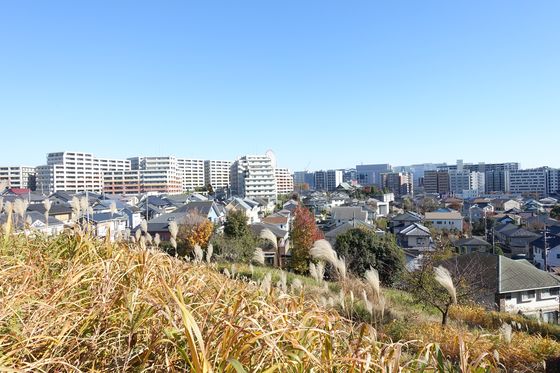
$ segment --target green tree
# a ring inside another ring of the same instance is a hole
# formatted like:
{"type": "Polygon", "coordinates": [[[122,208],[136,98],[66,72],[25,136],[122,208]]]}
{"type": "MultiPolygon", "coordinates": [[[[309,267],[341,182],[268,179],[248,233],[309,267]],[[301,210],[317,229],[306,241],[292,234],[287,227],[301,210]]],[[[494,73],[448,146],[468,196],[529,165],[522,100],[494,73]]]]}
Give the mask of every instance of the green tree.
{"type": "Polygon", "coordinates": [[[311,258],[309,252],[315,241],[323,238],[323,235],[317,226],[313,215],[309,210],[299,205],[294,212],[294,219],[290,233],[291,253],[290,267],[294,272],[301,273],[306,273],[308,270],[308,265],[311,258]]]}
{"type": "Polygon", "coordinates": [[[354,228],[337,237],[335,248],[338,254],[346,259],[348,270],[357,275],[362,276],[371,267],[378,270],[381,282],[387,285],[393,284],[398,278],[404,268],[404,256],[402,251],[397,245],[393,235],[387,234],[383,236],[378,236],[372,229],[354,228]]]}
{"type": "Polygon", "coordinates": [[[554,219],[560,220],[560,204],[557,204],[552,208],[550,213],[550,217],[554,219]]]}
{"type": "Polygon", "coordinates": [[[248,219],[245,213],[241,211],[232,210],[228,212],[224,226],[224,233],[227,238],[239,238],[245,236],[249,234],[248,219]]]}

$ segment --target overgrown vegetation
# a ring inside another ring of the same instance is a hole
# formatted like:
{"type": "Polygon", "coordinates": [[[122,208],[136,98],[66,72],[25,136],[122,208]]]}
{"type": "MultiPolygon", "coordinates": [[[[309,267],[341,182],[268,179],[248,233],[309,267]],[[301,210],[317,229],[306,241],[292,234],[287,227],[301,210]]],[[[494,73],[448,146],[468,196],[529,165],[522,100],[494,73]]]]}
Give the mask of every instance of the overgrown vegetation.
{"type": "MultiPolygon", "coordinates": [[[[96,239],[81,231],[67,232],[55,238],[13,236],[8,231],[0,239],[0,371],[162,371],[231,372],[274,371],[278,372],[335,371],[353,372],[382,371],[470,372],[508,370],[529,371],[542,370],[546,359],[560,355],[560,344],[552,339],[517,331],[508,336],[489,323],[479,331],[471,329],[462,307],[451,306],[451,320],[466,320],[443,328],[418,306],[407,293],[381,288],[375,270],[367,270],[365,280],[350,274],[338,277],[336,282],[329,282],[265,267],[239,263],[209,263],[198,258],[196,262],[173,257],[145,242],[145,249],[131,241],[110,242],[96,239]]],[[[325,247],[322,253],[336,256],[325,247]]]]}

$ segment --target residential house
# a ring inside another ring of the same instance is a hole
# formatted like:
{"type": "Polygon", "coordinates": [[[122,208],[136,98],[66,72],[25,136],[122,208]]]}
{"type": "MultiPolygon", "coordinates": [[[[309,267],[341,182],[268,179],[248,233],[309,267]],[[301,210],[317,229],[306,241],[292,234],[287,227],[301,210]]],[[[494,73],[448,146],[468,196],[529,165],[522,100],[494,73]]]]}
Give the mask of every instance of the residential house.
{"type": "Polygon", "coordinates": [[[512,209],[516,209],[520,210],[521,208],[521,204],[519,201],[512,199],[501,199],[497,198],[499,199],[494,199],[490,202],[494,205],[496,211],[507,211],[512,209]]]}
{"type": "Polygon", "coordinates": [[[272,266],[283,267],[288,265],[291,254],[289,250],[288,240],[289,236],[289,232],[279,228],[275,225],[268,224],[263,222],[251,224],[251,229],[253,233],[259,236],[264,229],[269,229],[275,236],[277,241],[276,244],[277,249],[272,245],[268,244],[262,245],[263,252],[265,257],[265,263],[272,266]]]}
{"type": "Polygon", "coordinates": [[[535,240],[530,243],[532,261],[538,268],[545,269],[545,247],[547,253],[546,264],[548,271],[552,268],[556,269],[556,273],[560,266],[560,236],[550,235],[547,232],[546,243],[544,235],[535,240]]]}
{"type": "Polygon", "coordinates": [[[459,239],[453,242],[453,246],[457,249],[457,254],[469,254],[475,252],[487,252],[491,249],[492,245],[482,238],[483,237],[474,236],[469,238],[459,239]]]}
{"type": "MultiPolygon", "coordinates": [[[[42,213],[35,211],[27,211],[25,215],[25,220],[14,218],[14,214],[12,217],[13,220],[12,225],[13,229],[17,232],[22,232],[26,235],[32,235],[36,233],[44,234],[48,236],[52,236],[60,234],[64,229],[64,223],[54,217],[48,216],[48,224],[44,213],[42,213]]],[[[0,213],[0,225],[4,225],[7,221],[7,213],[0,213]]]]}
{"type": "Polygon", "coordinates": [[[97,237],[103,238],[109,235],[111,241],[114,241],[119,235],[123,236],[126,229],[128,218],[120,213],[101,212],[99,213],[93,213],[89,218],[89,222],[94,228],[94,232],[97,237]]]}
{"type": "Polygon", "coordinates": [[[260,217],[259,215],[260,211],[258,203],[249,203],[251,202],[238,197],[234,197],[225,207],[227,212],[231,211],[235,211],[244,213],[247,218],[248,224],[256,223],[260,221],[260,217]]]}
{"type": "Polygon", "coordinates": [[[326,240],[330,242],[334,246],[336,242],[338,236],[347,232],[352,229],[361,228],[359,229],[375,230],[376,234],[380,235],[380,236],[384,234],[383,230],[375,229],[374,226],[364,221],[356,219],[351,220],[346,222],[342,224],[335,227],[324,234],[326,240]]]}
{"type": "Polygon", "coordinates": [[[225,219],[225,212],[218,208],[218,205],[213,201],[205,201],[201,202],[191,202],[173,211],[174,213],[187,215],[190,214],[196,214],[204,217],[211,221],[214,224],[221,224],[225,219]]]}
{"type": "Polygon", "coordinates": [[[285,215],[278,213],[270,215],[262,219],[262,222],[269,225],[272,225],[282,230],[289,231],[290,229],[290,220],[289,211],[285,210],[289,213],[285,215]]]}
{"type": "Polygon", "coordinates": [[[425,217],[425,221],[431,223],[434,228],[438,230],[448,230],[446,231],[456,230],[462,232],[463,230],[463,218],[461,214],[457,211],[452,210],[450,211],[442,212],[438,211],[432,212],[426,212],[425,217]]]}
{"type": "Polygon", "coordinates": [[[422,248],[426,249],[430,248],[432,242],[430,229],[426,227],[419,223],[413,223],[398,232],[397,236],[398,242],[400,247],[407,248],[413,248],[417,249],[422,248]]]}
{"type": "Polygon", "coordinates": [[[331,222],[335,225],[340,225],[355,219],[363,221],[369,223],[368,212],[358,206],[342,206],[340,207],[336,207],[331,209],[331,222]]]}
{"type": "Polygon", "coordinates": [[[423,216],[415,212],[407,211],[394,217],[390,221],[390,228],[391,232],[397,234],[403,229],[412,224],[417,223],[421,223],[423,220],[423,216]]]}
{"type": "Polygon", "coordinates": [[[514,313],[520,313],[527,316],[538,318],[545,322],[558,323],[560,277],[538,269],[526,260],[513,260],[504,256],[487,253],[475,253],[463,255],[447,260],[443,264],[452,274],[457,282],[457,277],[461,277],[470,283],[471,287],[476,291],[476,302],[490,310],[514,313]]]}
{"type": "MultiPolygon", "coordinates": [[[[53,203],[49,211],[49,217],[54,218],[63,223],[68,224],[72,223],[75,217],[74,216],[72,207],[68,204],[64,203],[55,204],[53,203]]],[[[30,212],[34,211],[39,213],[44,216],[46,210],[43,204],[29,204],[27,211],[30,212]]]]}
{"type": "Polygon", "coordinates": [[[497,240],[505,246],[507,252],[512,255],[530,255],[530,243],[539,237],[539,235],[525,229],[512,224],[505,224],[507,225],[495,229],[495,236],[497,240]]]}

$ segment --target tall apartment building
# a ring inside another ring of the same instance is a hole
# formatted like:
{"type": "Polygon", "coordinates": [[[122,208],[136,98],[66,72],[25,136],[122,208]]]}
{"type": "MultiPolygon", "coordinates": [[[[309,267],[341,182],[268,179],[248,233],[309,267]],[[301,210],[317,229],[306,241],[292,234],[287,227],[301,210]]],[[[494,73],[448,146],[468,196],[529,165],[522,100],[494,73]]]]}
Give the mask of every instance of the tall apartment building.
{"type": "Polygon", "coordinates": [[[510,176],[511,171],[507,170],[501,170],[503,171],[495,170],[484,172],[485,176],[485,192],[488,193],[502,192],[507,193],[509,192],[510,176]]]}
{"type": "Polygon", "coordinates": [[[182,179],[182,184],[183,192],[193,191],[197,188],[205,187],[207,184],[205,176],[205,161],[198,159],[177,158],[177,165],[179,173],[182,179]]]}
{"type": "Polygon", "coordinates": [[[47,154],[47,165],[37,166],[37,190],[46,193],[51,193],[59,191],[64,191],[74,193],[85,191],[100,192],[103,190],[104,172],[109,171],[121,171],[130,170],[131,166],[129,160],[119,159],[107,159],[94,157],[92,153],[74,152],[57,152],[47,154]]]}
{"type": "Polygon", "coordinates": [[[381,174],[386,173],[392,172],[392,167],[388,164],[372,164],[368,165],[356,165],[356,172],[357,180],[360,185],[366,186],[370,186],[374,185],[381,186],[382,181],[381,174]]]}
{"type": "Polygon", "coordinates": [[[382,174],[383,187],[388,189],[395,194],[395,196],[413,195],[413,185],[414,181],[413,174],[409,172],[394,172],[382,174]]]}
{"type": "Polygon", "coordinates": [[[426,193],[437,194],[447,194],[450,190],[449,175],[449,171],[431,170],[426,170],[424,173],[423,183],[424,189],[426,193]]]}
{"type": "Polygon", "coordinates": [[[247,155],[237,159],[232,165],[230,172],[231,188],[232,194],[242,197],[255,198],[266,198],[270,200],[277,200],[277,186],[272,159],[265,155],[247,155]]]}
{"type": "Polygon", "coordinates": [[[291,194],[294,190],[293,176],[289,169],[285,168],[275,168],[275,176],[277,184],[277,194],[282,195],[291,194]]]}
{"type": "Polygon", "coordinates": [[[22,166],[0,166],[0,183],[5,182],[7,187],[14,188],[27,188],[32,190],[36,190],[36,171],[34,167],[22,166]]]}
{"type": "Polygon", "coordinates": [[[183,184],[183,174],[179,167],[179,163],[177,158],[173,156],[151,156],[149,157],[133,157],[129,159],[132,171],[139,171],[139,183],[141,188],[141,192],[150,193],[161,193],[178,194],[182,193],[184,189],[183,184]]]}
{"type": "Polygon", "coordinates": [[[204,168],[205,178],[206,184],[210,184],[214,190],[228,188],[230,184],[230,169],[233,161],[217,160],[205,160],[204,163],[204,168]]]}
{"type": "Polygon", "coordinates": [[[560,169],[550,169],[549,172],[549,182],[548,193],[551,194],[560,194],[560,169]]]}
{"type": "Polygon", "coordinates": [[[522,195],[537,195],[543,197],[549,195],[550,188],[549,178],[551,169],[544,167],[539,168],[520,170],[510,172],[510,180],[509,189],[511,193],[522,195]]]}
{"type": "Polygon", "coordinates": [[[320,191],[334,191],[343,181],[343,170],[329,170],[325,171],[321,170],[314,173],[314,178],[315,190],[320,191]]]}
{"type": "Polygon", "coordinates": [[[451,193],[467,197],[471,197],[478,196],[485,192],[485,180],[483,172],[471,171],[467,169],[460,170],[449,170],[449,184],[451,193]]]}

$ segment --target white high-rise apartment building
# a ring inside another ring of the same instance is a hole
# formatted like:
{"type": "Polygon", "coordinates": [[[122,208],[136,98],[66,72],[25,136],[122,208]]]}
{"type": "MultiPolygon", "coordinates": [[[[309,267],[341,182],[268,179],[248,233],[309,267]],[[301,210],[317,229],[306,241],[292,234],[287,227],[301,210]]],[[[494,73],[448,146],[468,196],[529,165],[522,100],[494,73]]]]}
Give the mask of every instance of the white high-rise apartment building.
{"type": "Polygon", "coordinates": [[[485,192],[485,175],[483,172],[471,171],[470,170],[457,167],[457,170],[449,170],[449,181],[450,191],[456,195],[459,195],[467,197],[479,196],[485,192]]]}
{"type": "Polygon", "coordinates": [[[230,184],[230,169],[233,161],[219,160],[205,160],[204,163],[204,169],[205,179],[206,183],[211,185],[214,190],[222,188],[227,188],[230,184]]]}
{"type": "Polygon", "coordinates": [[[242,197],[255,198],[266,198],[270,200],[276,200],[277,196],[277,186],[273,162],[267,155],[247,155],[237,159],[231,166],[231,186],[232,194],[242,197]]]}
{"type": "Polygon", "coordinates": [[[0,166],[0,183],[5,182],[7,187],[14,188],[27,188],[35,190],[36,182],[35,178],[36,176],[36,171],[34,167],[22,166],[0,166]]]}
{"type": "Polygon", "coordinates": [[[179,171],[182,177],[182,187],[184,192],[194,191],[196,187],[197,188],[201,187],[205,187],[207,183],[205,177],[205,160],[195,159],[177,158],[177,162],[179,171]]]}
{"type": "Polygon", "coordinates": [[[151,192],[175,194],[179,194],[183,192],[183,174],[179,167],[179,163],[177,158],[173,156],[152,156],[148,157],[135,157],[129,158],[132,170],[139,170],[140,183],[141,192],[151,192]]]}
{"type": "Polygon", "coordinates": [[[292,174],[289,169],[285,168],[275,168],[275,174],[277,185],[277,193],[280,195],[291,194],[294,190],[294,178],[292,174]]]}
{"type": "Polygon", "coordinates": [[[74,193],[85,191],[100,192],[103,190],[103,174],[107,171],[121,171],[130,170],[130,161],[122,159],[115,159],[95,158],[92,153],[76,152],[57,152],[47,154],[47,164],[42,166],[37,166],[37,190],[44,193],[51,193],[59,191],[64,191],[74,193]]]}

